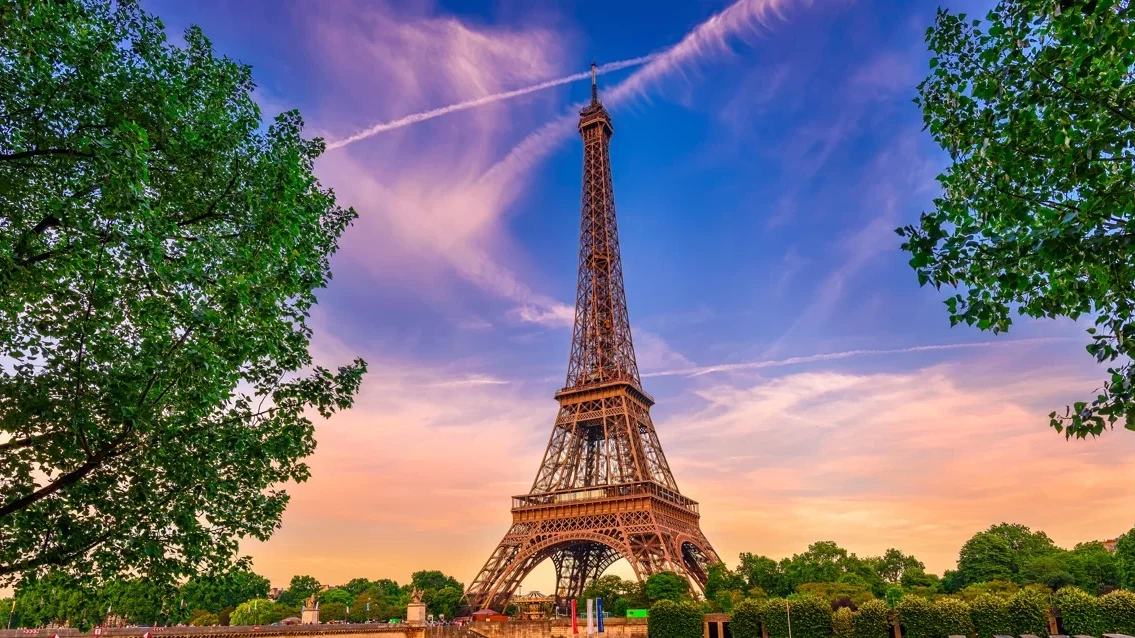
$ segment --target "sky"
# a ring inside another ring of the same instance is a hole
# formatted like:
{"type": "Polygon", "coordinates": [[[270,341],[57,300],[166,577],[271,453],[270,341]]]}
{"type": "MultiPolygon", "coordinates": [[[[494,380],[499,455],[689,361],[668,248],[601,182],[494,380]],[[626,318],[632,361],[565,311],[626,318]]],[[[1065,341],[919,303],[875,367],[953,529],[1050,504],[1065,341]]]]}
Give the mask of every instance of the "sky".
{"type": "MultiPolygon", "coordinates": [[[[1004,520],[1044,530],[1061,545],[1114,537],[1132,527],[1135,494],[1121,485],[1135,470],[1135,436],[1119,430],[1096,441],[1066,441],[1047,426],[1047,412],[1092,395],[1106,375],[1084,351],[1084,326],[1068,321],[1025,321],[996,336],[948,323],[943,291],[919,287],[894,231],[930,207],[947,160],[926,133],[912,97],[929,64],[923,38],[938,3],[906,0],[473,1],[149,0],[176,40],[188,24],[199,24],[220,52],[252,66],[264,115],[300,108],[310,133],[334,142],[407,116],[584,72],[591,61],[605,64],[657,54],[649,63],[602,74],[599,91],[614,120],[611,156],[628,304],[644,388],[657,399],[652,416],[680,490],[701,503],[703,531],[727,564],[743,552],[788,557],[818,540],[832,540],[863,557],[898,546],[938,573],[954,567],[959,547],[973,533],[1004,520]]],[[[576,279],[581,168],[576,112],[590,90],[583,79],[376,133],[329,150],[317,163],[318,178],[359,214],[333,261],[334,276],[312,317],[316,362],[335,367],[362,355],[370,366],[354,409],[317,423],[311,480],[288,489],[293,499],[274,538],[241,547],[276,587],[303,573],[333,585],[358,577],[406,579],[417,569],[440,569],[468,584],[509,526],[510,495],[527,493],[548,440],[566,370],[576,279]]],[[[553,590],[551,565],[542,565],[524,582],[524,589],[553,590]]],[[[949,8],[984,15],[987,1],[948,2],[949,8]]],[[[611,572],[631,575],[622,561],[611,572]]]]}

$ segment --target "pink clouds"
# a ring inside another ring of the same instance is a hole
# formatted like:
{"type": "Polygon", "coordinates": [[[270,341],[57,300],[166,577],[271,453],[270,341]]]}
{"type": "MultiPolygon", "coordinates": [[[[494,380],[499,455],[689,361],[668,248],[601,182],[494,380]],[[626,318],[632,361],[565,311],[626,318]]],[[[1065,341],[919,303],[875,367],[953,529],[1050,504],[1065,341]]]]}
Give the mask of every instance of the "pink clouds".
{"type": "Polygon", "coordinates": [[[1135,471],[1135,442],[1116,434],[1108,445],[1068,442],[1048,428],[1044,413],[1069,397],[1067,387],[1090,387],[1090,381],[1050,368],[1036,369],[1026,376],[1007,378],[990,357],[903,373],[871,374],[808,372],[747,384],[718,384],[699,391],[704,408],[658,420],[660,435],[684,492],[701,501],[705,528],[725,557],[749,550],[781,557],[801,550],[812,540],[832,539],[861,554],[879,552],[892,545],[917,554],[934,572],[952,568],[960,544],[972,533],[999,521],[1021,522],[1046,531],[1064,545],[1112,535],[1130,528],[1135,496],[1116,480],[1135,471]]]}

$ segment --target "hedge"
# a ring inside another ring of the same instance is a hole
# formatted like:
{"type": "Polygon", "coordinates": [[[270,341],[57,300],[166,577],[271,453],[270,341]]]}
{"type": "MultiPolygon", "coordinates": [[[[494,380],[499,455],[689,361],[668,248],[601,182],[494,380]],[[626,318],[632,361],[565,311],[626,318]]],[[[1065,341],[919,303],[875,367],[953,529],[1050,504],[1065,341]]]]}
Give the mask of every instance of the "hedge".
{"type": "Polygon", "coordinates": [[[906,638],[942,638],[938,626],[938,614],[932,602],[922,596],[904,596],[895,608],[898,614],[898,621],[902,624],[903,634],[906,638]]]}
{"type": "Polygon", "coordinates": [[[891,633],[888,616],[889,610],[886,603],[878,599],[867,601],[859,607],[854,617],[854,638],[890,638],[891,633]]]}
{"type": "Polygon", "coordinates": [[[830,638],[832,634],[832,613],[830,603],[823,598],[812,595],[801,595],[789,599],[793,638],[830,638]]]}
{"type": "Polygon", "coordinates": [[[1130,635],[1135,635],[1135,593],[1124,590],[1115,590],[1099,598],[1102,620],[1107,633],[1120,633],[1130,635]]]}
{"type": "Polygon", "coordinates": [[[778,597],[767,599],[762,606],[762,614],[763,622],[767,632],[768,638],[787,638],[788,634],[788,628],[786,612],[786,600],[778,597]]]}
{"type": "Polygon", "coordinates": [[[703,637],[704,615],[699,606],[689,601],[677,602],[666,600],[661,600],[652,604],[648,617],[648,638],[699,638],[703,637]]]}
{"type": "Polygon", "coordinates": [[[938,630],[942,637],[954,635],[971,636],[975,635],[975,629],[971,614],[970,604],[959,598],[948,597],[939,599],[934,603],[938,618],[938,630]]]}
{"type": "Polygon", "coordinates": [[[1056,593],[1054,600],[1055,606],[1060,612],[1062,620],[1063,631],[1070,635],[1081,635],[1100,636],[1104,631],[1101,612],[1100,600],[1076,587],[1069,586],[1061,589],[1056,593]]]}
{"type": "Polygon", "coordinates": [[[854,638],[854,626],[855,616],[849,607],[842,607],[831,614],[831,632],[834,638],[854,638]]]}
{"type": "Polygon", "coordinates": [[[980,638],[991,638],[995,635],[1013,635],[1013,623],[1009,611],[1009,601],[1004,597],[997,595],[987,593],[976,596],[970,604],[971,618],[973,622],[976,636],[980,638]]]}
{"type": "Polygon", "coordinates": [[[763,608],[763,602],[745,598],[734,607],[730,621],[731,632],[734,638],[762,638],[761,629],[761,616],[763,608]]]}
{"type": "Polygon", "coordinates": [[[1048,636],[1048,613],[1050,606],[1049,596],[1039,591],[1031,589],[1022,589],[1010,598],[1008,609],[1013,628],[1012,634],[1018,635],[1029,634],[1048,636]]]}

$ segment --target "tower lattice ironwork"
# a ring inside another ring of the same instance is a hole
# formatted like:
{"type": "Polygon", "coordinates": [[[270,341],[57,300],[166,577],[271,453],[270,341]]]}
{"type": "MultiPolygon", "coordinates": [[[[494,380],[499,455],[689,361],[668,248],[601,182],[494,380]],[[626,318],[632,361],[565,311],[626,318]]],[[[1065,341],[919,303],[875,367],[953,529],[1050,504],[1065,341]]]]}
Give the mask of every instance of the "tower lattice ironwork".
{"type": "Polygon", "coordinates": [[[608,145],[613,132],[610,117],[598,98],[594,64],[591,101],[580,113],[579,131],[584,145],[580,251],[575,320],[566,384],[555,396],[560,406],[548,447],[529,494],[512,497],[512,526],[464,594],[469,607],[502,609],[523,578],[539,563],[551,558],[557,576],[557,600],[581,597],[585,586],[620,558],[627,559],[639,580],[664,570],[684,574],[704,590],[708,566],[719,559],[700,529],[698,504],[679,492],[648,412],[654,401],[642,388],[634,352],[624,290],[608,145]]]}

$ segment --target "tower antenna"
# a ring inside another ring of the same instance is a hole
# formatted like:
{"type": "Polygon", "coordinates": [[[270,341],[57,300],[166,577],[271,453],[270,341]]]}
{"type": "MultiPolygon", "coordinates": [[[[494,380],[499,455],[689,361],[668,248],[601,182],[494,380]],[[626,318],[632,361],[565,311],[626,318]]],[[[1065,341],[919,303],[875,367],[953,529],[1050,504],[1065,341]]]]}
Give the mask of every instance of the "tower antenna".
{"type": "Polygon", "coordinates": [[[598,102],[597,87],[597,64],[593,61],[590,67],[592,84],[591,89],[591,93],[592,103],[598,102]]]}

